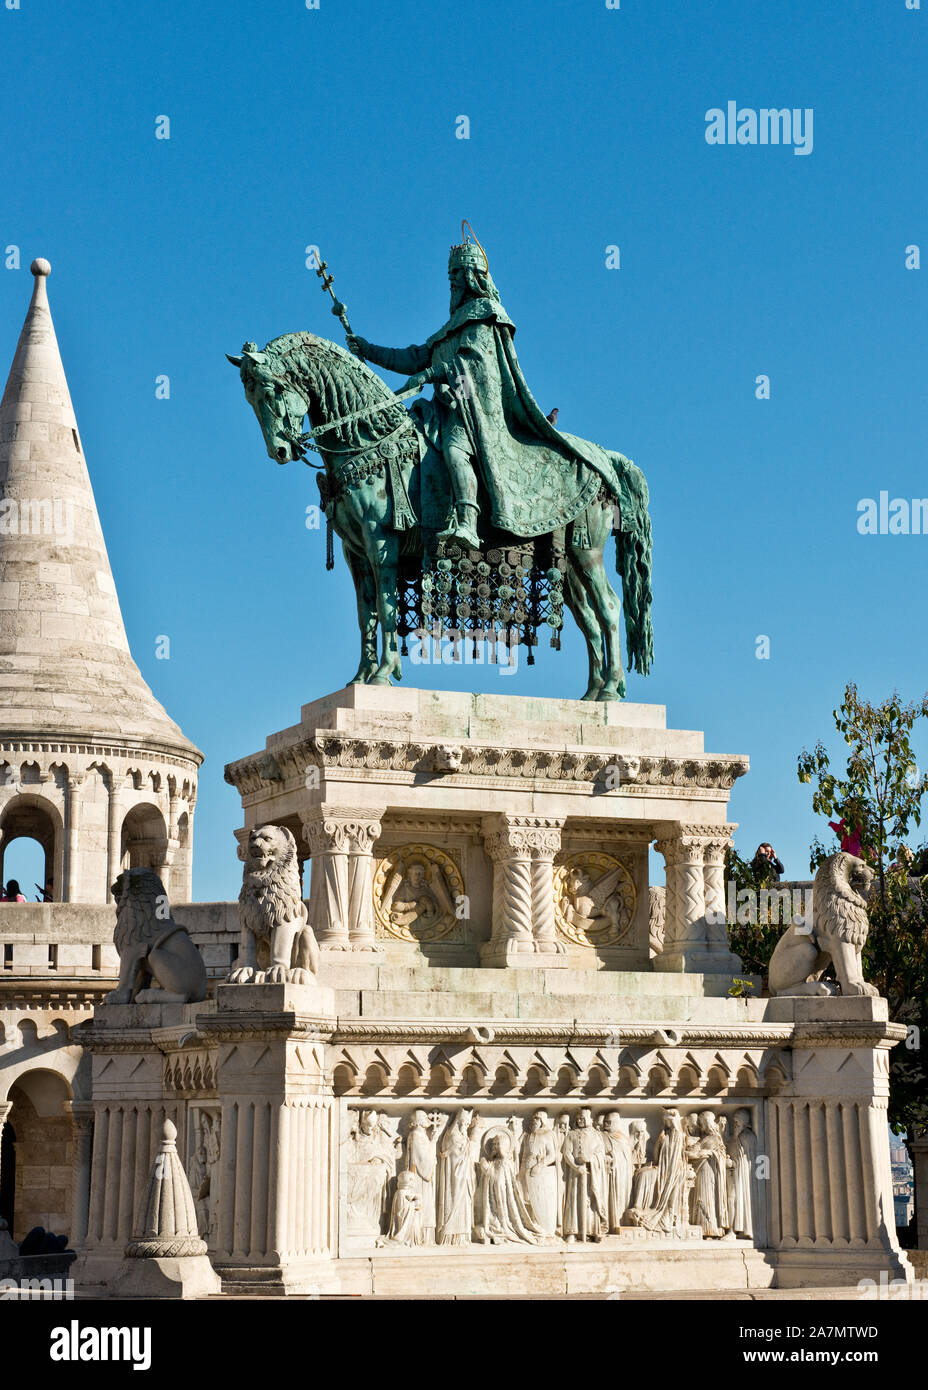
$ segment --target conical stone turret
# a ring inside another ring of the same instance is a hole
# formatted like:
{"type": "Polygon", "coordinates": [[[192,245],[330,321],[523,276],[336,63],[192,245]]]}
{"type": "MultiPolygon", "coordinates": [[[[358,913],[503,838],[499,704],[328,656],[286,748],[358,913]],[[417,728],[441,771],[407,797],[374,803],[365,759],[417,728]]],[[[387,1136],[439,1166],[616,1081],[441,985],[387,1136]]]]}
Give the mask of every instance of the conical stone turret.
{"type": "Polygon", "coordinates": [[[154,697],[131,656],[45,289],[49,262],[33,261],[34,289],[0,406],[0,779],[0,878],[5,845],[17,835],[28,835],[44,845],[53,898],[102,902],[121,868],[143,863],[160,873],[172,898],[190,898],[191,819],[201,755],[154,697]]]}

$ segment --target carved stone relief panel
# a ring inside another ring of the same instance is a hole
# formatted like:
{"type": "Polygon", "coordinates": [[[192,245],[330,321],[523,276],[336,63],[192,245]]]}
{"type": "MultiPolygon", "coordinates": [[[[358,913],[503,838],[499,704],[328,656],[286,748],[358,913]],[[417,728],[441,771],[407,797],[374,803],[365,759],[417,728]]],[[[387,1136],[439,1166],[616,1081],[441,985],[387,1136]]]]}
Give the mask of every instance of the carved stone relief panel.
{"type": "Polygon", "coordinates": [[[628,933],[634,920],[637,898],[634,880],[626,867],[615,856],[588,849],[569,854],[554,869],[555,918],[558,935],[572,944],[582,946],[618,945],[628,933]]]}
{"type": "Polygon", "coordinates": [[[339,1199],[341,1253],[377,1250],[396,1253],[437,1247],[512,1246],[554,1247],[595,1242],[616,1245],[655,1241],[764,1241],[765,1211],[762,1108],[759,1104],[671,1105],[644,1102],[540,1107],[530,1101],[419,1105],[385,1098],[380,1104],[341,1103],[339,1199]]]}
{"type": "Polygon", "coordinates": [[[373,893],[377,935],[409,942],[429,942],[460,939],[462,932],[462,905],[464,901],[464,881],[453,850],[448,851],[423,842],[396,847],[378,861],[373,879],[373,893]]]}
{"type": "Polygon", "coordinates": [[[188,1110],[186,1171],[195,1205],[199,1233],[209,1246],[215,1244],[218,1228],[221,1134],[221,1111],[219,1105],[192,1103],[188,1110]]]}

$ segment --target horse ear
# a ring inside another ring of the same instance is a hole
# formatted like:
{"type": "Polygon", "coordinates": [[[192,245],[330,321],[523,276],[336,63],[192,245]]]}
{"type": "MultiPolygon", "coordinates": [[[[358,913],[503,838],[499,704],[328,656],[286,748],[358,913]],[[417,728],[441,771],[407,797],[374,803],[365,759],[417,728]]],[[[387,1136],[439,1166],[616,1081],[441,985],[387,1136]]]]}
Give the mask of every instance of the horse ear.
{"type": "Polygon", "coordinates": [[[240,368],[242,361],[242,356],[234,356],[226,354],[227,359],[235,368],[240,368]]]}

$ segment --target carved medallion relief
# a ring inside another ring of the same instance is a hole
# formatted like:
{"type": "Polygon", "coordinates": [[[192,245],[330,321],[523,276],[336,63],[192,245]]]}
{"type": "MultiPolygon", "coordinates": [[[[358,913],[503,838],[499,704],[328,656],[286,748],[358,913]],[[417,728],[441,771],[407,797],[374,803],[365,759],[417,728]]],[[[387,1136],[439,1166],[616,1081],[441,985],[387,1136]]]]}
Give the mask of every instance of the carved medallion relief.
{"type": "Polygon", "coordinates": [[[630,930],[634,919],[637,897],[634,881],[628,870],[619,860],[608,854],[590,850],[583,850],[570,855],[554,867],[555,918],[558,935],[574,945],[593,947],[619,944],[630,930]]]}
{"type": "Polygon", "coordinates": [[[461,920],[457,914],[464,895],[464,883],[459,867],[448,852],[425,843],[397,847],[379,861],[374,875],[373,890],[377,935],[409,942],[432,942],[460,935],[461,920]]]}

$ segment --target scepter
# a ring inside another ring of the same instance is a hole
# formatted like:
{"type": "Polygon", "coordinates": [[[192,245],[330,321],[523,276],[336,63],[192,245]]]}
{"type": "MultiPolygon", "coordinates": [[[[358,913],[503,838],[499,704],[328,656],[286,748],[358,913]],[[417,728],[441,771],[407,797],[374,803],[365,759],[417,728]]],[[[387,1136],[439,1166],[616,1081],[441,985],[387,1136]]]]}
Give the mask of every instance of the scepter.
{"type": "Polygon", "coordinates": [[[332,288],[334,278],[332,274],[327,272],[327,261],[322,261],[317,267],[315,272],[322,282],[322,288],[329,293],[333,301],[332,312],[340,321],[347,336],[352,334],[345,304],[337,299],[332,288]]]}

